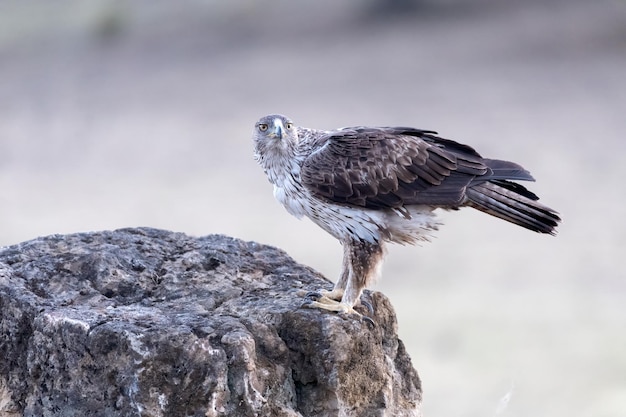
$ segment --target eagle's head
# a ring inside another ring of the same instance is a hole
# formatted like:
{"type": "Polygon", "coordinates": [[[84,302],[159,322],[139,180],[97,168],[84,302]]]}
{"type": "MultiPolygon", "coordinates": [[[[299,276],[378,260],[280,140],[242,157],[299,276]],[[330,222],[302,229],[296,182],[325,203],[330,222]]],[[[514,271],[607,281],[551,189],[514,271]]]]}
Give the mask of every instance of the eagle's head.
{"type": "Polygon", "coordinates": [[[255,129],[253,135],[253,139],[255,147],[255,157],[259,162],[277,157],[292,154],[298,137],[297,130],[294,124],[290,119],[283,115],[273,114],[261,118],[255,125],[255,129]]]}
{"type": "Polygon", "coordinates": [[[275,114],[262,117],[255,125],[255,140],[275,140],[280,141],[284,140],[295,139],[296,133],[293,122],[287,117],[282,115],[275,114]]]}

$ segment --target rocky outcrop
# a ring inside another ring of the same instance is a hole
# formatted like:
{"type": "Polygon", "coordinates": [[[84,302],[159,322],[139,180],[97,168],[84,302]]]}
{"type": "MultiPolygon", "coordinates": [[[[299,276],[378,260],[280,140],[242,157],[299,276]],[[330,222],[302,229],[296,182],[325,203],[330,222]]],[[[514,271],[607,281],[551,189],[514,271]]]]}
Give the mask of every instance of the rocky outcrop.
{"type": "Polygon", "coordinates": [[[155,229],[139,228],[102,232],[50,236],[0,249],[0,416],[419,416],[421,393],[420,381],[398,336],[396,318],[389,301],[378,292],[364,294],[373,308],[370,321],[302,307],[301,291],[332,285],[311,269],[298,264],[278,249],[215,234],[199,238],[155,229]]]}

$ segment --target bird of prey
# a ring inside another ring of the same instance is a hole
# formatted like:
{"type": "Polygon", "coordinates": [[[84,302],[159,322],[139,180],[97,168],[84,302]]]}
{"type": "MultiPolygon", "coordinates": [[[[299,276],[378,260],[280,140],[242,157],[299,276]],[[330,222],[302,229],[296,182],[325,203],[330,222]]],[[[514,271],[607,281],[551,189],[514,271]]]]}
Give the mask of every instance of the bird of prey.
{"type": "Polygon", "coordinates": [[[286,116],[276,114],[263,117],[256,123],[253,136],[255,157],[274,187],[274,197],[293,215],[299,218],[306,216],[341,242],[343,249],[343,265],[341,274],[333,290],[310,293],[309,306],[344,313],[355,313],[353,308],[360,299],[362,292],[378,275],[383,259],[385,242],[411,244],[428,239],[431,232],[440,226],[433,211],[438,208],[452,210],[468,206],[536,232],[554,234],[560,219],[556,211],[539,203],[536,195],[515,181],[534,181],[530,173],[517,163],[501,160],[484,158],[471,147],[437,136],[437,132],[406,127],[351,127],[328,131],[298,127],[286,116]]]}

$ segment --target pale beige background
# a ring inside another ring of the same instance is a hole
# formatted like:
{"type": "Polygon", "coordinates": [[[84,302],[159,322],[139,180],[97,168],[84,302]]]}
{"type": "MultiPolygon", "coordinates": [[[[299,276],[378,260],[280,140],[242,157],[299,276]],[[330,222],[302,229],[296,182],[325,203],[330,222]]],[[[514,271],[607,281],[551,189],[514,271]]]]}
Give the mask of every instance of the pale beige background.
{"type": "Polygon", "coordinates": [[[539,179],[531,188],[564,216],[558,237],[540,236],[468,209],[443,215],[446,224],[432,244],[417,248],[392,247],[378,289],[388,295],[398,310],[400,333],[424,382],[425,416],[626,417],[626,188],[626,2],[620,0],[560,1],[431,0],[414,15],[387,17],[367,9],[372,1],[192,1],[180,3],[159,1],[4,1],[0,1],[0,245],[8,245],[43,235],[146,225],[198,235],[221,233],[277,246],[334,279],[340,266],[340,246],[310,222],[293,219],[273,200],[271,187],[252,158],[251,127],[261,115],[280,111],[306,127],[331,128],[354,124],[405,125],[438,130],[443,136],[473,145],[484,155],[519,161],[539,179]]]}

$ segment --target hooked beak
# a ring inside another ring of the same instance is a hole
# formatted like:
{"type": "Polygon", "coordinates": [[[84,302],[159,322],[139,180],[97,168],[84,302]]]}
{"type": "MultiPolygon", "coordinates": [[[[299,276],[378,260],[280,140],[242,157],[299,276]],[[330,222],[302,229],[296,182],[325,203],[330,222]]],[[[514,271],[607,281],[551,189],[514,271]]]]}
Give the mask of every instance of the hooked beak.
{"type": "Polygon", "coordinates": [[[278,138],[278,139],[282,139],[284,131],[284,127],[281,121],[279,120],[275,120],[273,126],[274,130],[272,132],[272,136],[278,138]]]}

